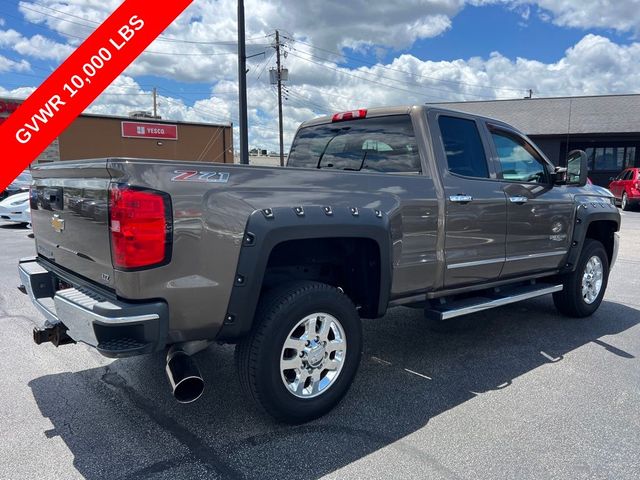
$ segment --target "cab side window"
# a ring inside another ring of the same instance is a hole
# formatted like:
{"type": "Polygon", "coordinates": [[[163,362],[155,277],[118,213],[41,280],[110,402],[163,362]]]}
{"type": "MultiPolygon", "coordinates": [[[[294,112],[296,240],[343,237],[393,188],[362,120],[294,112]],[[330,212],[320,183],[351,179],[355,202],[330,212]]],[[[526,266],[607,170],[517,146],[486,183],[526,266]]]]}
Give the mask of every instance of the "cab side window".
{"type": "Polygon", "coordinates": [[[475,121],[457,117],[441,116],[438,120],[447,161],[448,169],[452,173],[469,177],[485,178],[489,178],[489,174],[485,150],[475,121]]]}
{"type": "Polygon", "coordinates": [[[498,130],[492,130],[491,134],[498,156],[502,172],[503,179],[509,181],[527,183],[549,183],[549,177],[546,166],[531,146],[522,139],[514,135],[498,130]]]}

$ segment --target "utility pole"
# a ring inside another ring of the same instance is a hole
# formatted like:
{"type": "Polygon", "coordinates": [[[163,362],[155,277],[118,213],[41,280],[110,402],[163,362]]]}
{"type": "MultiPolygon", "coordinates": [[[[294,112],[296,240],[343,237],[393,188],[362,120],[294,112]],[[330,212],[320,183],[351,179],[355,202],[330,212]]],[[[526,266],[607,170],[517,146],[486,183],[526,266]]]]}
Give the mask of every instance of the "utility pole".
{"type": "Polygon", "coordinates": [[[248,139],[247,97],[246,58],[245,29],[245,23],[244,0],[238,0],[237,18],[238,28],[238,66],[239,88],[239,130],[240,134],[239,145],[239,156],[241,164],[249,164],[248,139]]]}
{"type": "Polygon", "coordinates": [[[279,126],[280,157],[280,167],[284,166],[284,152],[283,129],[283,120],[282,97],[282,76],[280,42],[280,37],[279,32],[277,29],[275,33],[277,72],[278,104],[279,126]]]}
{"type": "Polygon", "coordinates": [[[153,89],[153,117],[154,119],[158,118],[157,113],[157,89],[155,86],[153,89]]]}

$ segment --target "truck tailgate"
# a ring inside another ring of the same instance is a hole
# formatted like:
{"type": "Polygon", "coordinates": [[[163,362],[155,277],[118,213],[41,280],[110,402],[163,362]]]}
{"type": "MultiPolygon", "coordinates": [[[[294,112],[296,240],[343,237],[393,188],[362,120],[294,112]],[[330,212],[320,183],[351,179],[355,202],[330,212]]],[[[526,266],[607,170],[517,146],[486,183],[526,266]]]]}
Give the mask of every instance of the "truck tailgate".
{"type": "Polygon", "coordinates": [[[31,206],[32,223],[35,236],[37,253],[57,265],[93,281],[112,287],[113,277],[113,268],[111,256],[108,214],[108,191],[111,178],[107,166],[107,160],[64,162],[39,167],[33,170],[34,183],[32,187],[31,206]]]}

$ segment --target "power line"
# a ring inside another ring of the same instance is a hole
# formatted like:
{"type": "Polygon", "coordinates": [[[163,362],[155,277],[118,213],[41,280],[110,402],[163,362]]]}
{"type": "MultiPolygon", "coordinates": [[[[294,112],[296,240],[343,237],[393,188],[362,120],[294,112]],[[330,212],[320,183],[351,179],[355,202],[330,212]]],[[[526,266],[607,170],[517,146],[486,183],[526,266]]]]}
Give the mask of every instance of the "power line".
{"type": "MultiPolygon", "coordinates": [[[[494,97],[468,92],[456,92],[451,90],[420,84],[422,83],[412,82],[369,72],[365,72],[357,69],[358,73],[375,76],[377,78],[381,78],[405,84],[409,86],[421,88],[426,90],[430,90],[449,94],[454,93],[485,99],[494,99],[494,97]]],[[[314,58],[334,63],[333,61],[324,57],[317,56],[312,53],[301,51],[292,47],[295,51],[314,58]]],[[[321,64],[329,68],[333,68],[327,65],[321,64]]]]}
{"type": "Polygon", "coordinates": [[[266,69],[266,68],[270,63],[276,54],[275,49],[274,51],[269,58],[265,60],[263,66],[262,64],[262,68],[256,78],[256,80],[259,80],[262,75],[266,69]]]}
{"type": "MultiPolygon", "coordinates": [[[[38,7],[64,15],[69,17],[79,19],[92,25],[89,25],[77,22],[46,13],[40,10],[34,9],[22,4],[17,4],[19,8],[31,11],[55,19],[87,28],[94,28],[94,26],[98,26],[102,23],[95,21],[76,15],[43,5],[37,5],[38,7]]],[[[159,41],[206,45],[228,45],[233,46],[237,45],[237,41],[233,40],[227,41],[201,41],[185,40],[162,35],[155,39],[159,41]]],[[[269,37],[266,35],[248,39],[246,40],[259,40],[269,37]]]]}
{"type": "Polygon", "coordinates": [[[202,161],[210,149],[215,143],[219,137],[222,132],[224,132],[224,128],[219,128],[217,134],[211,136],[210,140],[209,140],[200,154],[197,159],[198,161],[202,161]]]}
{"type": "MultiPolygon", "coordinates": [[[[441,78],[414,73],[391,67],[357,57],[352,56],[319,47],[306,42],[288,37],[285,37],[291,41],[304,44],[314,49],[322,51],[344,58],[365,64],[371,66],[401,73],[415,77],[429,79],[437,82],[454,84],[494,90],[508,90],[516,92],[522,92],[527,90],[523,88],[501,87],[477,84],[469,82],[441,79],[441,78]]],[[[329,62],[334,60],[325,59],[329,62]]]]}
{"type": "Polygon", "coordinates": [[[321,105],[302,95],[294,91],[287,87],[285,91],[287,95],[291,95],[298,98],[301,101],[303,101],[310,105],[314,106],[318,110],[324,113],[330,112],[329,105],[321,105]]]}
{"type": "MultiPolygon", "coordinates": [[[[332,67],[298,55],[291,53],[289,54],[300,59],[334,71],[341,74],[365,81],[385,87],[391,89],[404,92],[423,97],[425,96],[425,92],[419,92],[398,87],[364,77],[350,73],[340,69],[332,67]]],[[[443,100],[442,98],[437,100],[443,100]]]]}
{"type": "MultiPolygon", "coordinates": [[[[151,54],[160,55],[183,56],[199,56],[203,57],[218,56],[235,56],[236,52],[184,52],[163,52],[152,50],[144,50],[141,55],[151,54]]],[[[51,29],[39,24],[30,23],[30,26],[38,28],[48,33],[51,32],[58,34],[65,37],[81,40],[85,40],[87,38],[85,37],[74,35],[64,32],[52,31],[51,29]]],[[[5,12],[1,12],[2,16],[23,20],[23,19],[5,12]]],[[[262,44],[250,44],[257,46],[267,46],[262,44]]],[[[59,19],[63,21],[68,21],[64,19],[59,19]]],[[[40,13],[45,13],[41,12],[37,12],[40,13]]],[[[84,25],[82,26],[89,27],[84,25]]]]}

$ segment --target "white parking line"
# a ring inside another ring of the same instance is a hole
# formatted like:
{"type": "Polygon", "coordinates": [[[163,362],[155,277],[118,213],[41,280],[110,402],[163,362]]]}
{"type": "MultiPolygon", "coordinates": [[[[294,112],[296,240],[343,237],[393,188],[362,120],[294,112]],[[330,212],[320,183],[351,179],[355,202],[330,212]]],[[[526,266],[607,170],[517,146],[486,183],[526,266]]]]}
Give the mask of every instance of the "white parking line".
{"type": "Polygon", "coordinates": [[[412,370],[408,369],[405,368],[404,370],[409,373],[413,374],[428,380],[432,380],[432,378],[426,375],[416,372],[412,370]]]}
{"type": "Polygon", "coordinates": [[[560,358],[562,357],[555,358],[543,351],[540,351],[540,354],[544,357],[550,361],[554,363],[562,359],[560,358]]]}
{"type": "Polygon", "coordinates": [[[374,356],[369,357],[374,361],[381,364],[388,366],[392,365],[392,363],[374,356]]]}

